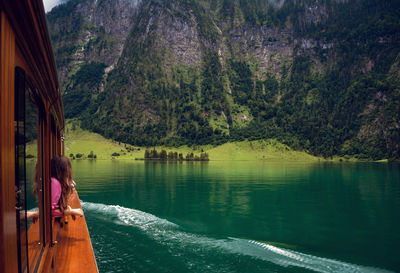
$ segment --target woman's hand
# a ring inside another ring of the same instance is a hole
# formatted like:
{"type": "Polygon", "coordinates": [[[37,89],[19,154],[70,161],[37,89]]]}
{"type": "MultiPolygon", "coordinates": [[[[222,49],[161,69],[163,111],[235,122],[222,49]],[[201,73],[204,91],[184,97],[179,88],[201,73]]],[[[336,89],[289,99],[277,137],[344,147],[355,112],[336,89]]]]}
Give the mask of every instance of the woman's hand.
{"type": "Polygon", "coordinates": [[[27,217],[28,220],[32,220],[33,223],[36,223],[37,219],[38,221],[39,215],[39,211],[37,210],[35,211],[29,211],[26,213],[27,217]]]}
{"type": "Polygon", "coordinates": [[[81,218],[84,214],[83,215],[83,210],[81,208],[73,209],[72,209],[69,205],[65,211],[64,209],[64,215],[71,215],[75,221],[75,216],[80,216],[81,218]]]}

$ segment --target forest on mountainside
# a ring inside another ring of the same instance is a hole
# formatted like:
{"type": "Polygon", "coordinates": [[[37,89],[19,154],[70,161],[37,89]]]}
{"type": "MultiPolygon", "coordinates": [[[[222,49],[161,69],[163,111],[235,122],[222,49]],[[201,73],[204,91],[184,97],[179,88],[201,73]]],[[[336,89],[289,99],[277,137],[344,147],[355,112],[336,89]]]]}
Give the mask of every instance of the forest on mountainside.
{"type": "Polygon", "coordinates": [[[209,0],[140,1],[120,0],[113,8],[105,9],[110,1],[71,0],[47,13],[50,33],[61,78],[65,114],[66,118],[79,118],[83,127],[115,140],[140,146],[167,145],[219,144],[234,141],[274,138],[295,149],[326,157],[351,155],[361,159],[400,159],[400,1],[357,0],[353,1],[325,0],[293,0],[279,1],[257,0],[209,0]],[[120,23],[121,30],[116,31],[113,22],[105,20],[105,15],[120,23]],[[125,15],[118,7],[130,7],[129,14],[125,15]]]}

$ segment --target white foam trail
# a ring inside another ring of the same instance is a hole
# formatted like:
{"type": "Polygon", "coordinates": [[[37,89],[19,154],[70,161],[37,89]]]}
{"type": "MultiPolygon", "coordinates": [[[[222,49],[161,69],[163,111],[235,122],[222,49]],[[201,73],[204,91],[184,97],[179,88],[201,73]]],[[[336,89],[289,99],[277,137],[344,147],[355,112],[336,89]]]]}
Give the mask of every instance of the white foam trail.
{"type": "Polygon", "coordinates": [[[95,203],[85,202],[81,201],[81,204],[84,209],[106,215],[111,216],[111,219],[116,216],[118,218],[112,220],[118,220],[126,225],[135,226],[144,230],[146,230],[151,227],[156,227],[160,228],[162,227],[175,228],[179,226],[166,220],[157,217],[151,214],[143,212],[138,210],[122,207],[118,205],[108,205],[95,203]]]}
{"type": "MultiPolygon", "coordinates": [[[[255,245],[269,253],[268,260],[275,263],[286,267],[289,266],[295,266],[304,268],[318,272],[328,273],[331,272],[362,272],[369,273],[376,272],[385,273],[390,271],[380,269],[376,268],[357,265],[343,262],[331,259],[323,258],[287,249],[281,248],[276,247],[269,244],[259,242],[250,240],[249,243],[255,245]]],[[[260,259],[264,259],[264,255],[258,255],[260,259]]]]}
{"type": "Polygon", "coordinates": [[[322,273],[333,273],[337,272],[352,273],[360,272],[364,273],[388,273],[389,271],[376,268],[357,265],[311,255],[302,253],[288,249],[278,247],[268,244],[255,241],[235,238],[219,239],[193,234],[179,230],[179,226],[164,219],[159,218],[151,214],[137,210],[123,207],[116,205],[107,205],[80,201],[85,210],[105,215],[117,224],[122,224],[132,226],[140,229],[159,243],[164,244],[179,250],[184,249],[206,249],[214,254],[216,250],[231,253],[253,257],[285,267],[298,267],[322,273]]]}

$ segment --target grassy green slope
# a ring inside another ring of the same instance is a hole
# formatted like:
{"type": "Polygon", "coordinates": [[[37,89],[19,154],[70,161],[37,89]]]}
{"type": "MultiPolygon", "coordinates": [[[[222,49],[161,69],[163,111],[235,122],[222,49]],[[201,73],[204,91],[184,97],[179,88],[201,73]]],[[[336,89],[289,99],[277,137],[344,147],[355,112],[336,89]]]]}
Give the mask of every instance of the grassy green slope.
{"type": "Polygon", "coordinates": [[[280,160],[287,161],[315,161],[320,159],[304,152],[294,151],[287,146],[273,139],[266,139],[268,140],[246,141],[228,143],[206,150],[209,154],[211,160],[257,160],[280,161],[280,160]]]}
{"type": "MultiPolygon", "coordinates": [[[[113,153],[118,153],[121,155],[118,157],[125,159],[133,159],[136,157],[142,157],[143,151],[134,149],[136,150],[128,152],[124,144],[120,143],[107,139],[102,136],[98,134],[87,131],[82,129],[76,125],[74,126],[71,121],[68,121],[66,125],[65,144],[65,155],[67,156],[79,154],[83,154],[83,158],[85,158],[89,155],[92,150],[97,157],[97,159],[111,159],[113,153]]],[[[128,147],[133,147],[129,145],[128,147]]]]}
{"type": "MultiPolygon", "coordinates": [[[[154,147],[159,151],[163,150],[181,153],[185,156],[188,153],[192,152],[199,155],[202,151],[209,153],[210,160],[262,160],[277,161],[281,160],[288,161],[315,161],[320,159],[304,152],[294,151],[287,146],[273,139],[266,140],[247,141],[227,143],[215,147],[210,145],[204,146],[192,146],[194,147],[183,146],[176,148],[158,146],[154,147]]],[[[75,155],[79,153],[84,155],[83,158],[87,157],[92,150],[98,159],[111,159],[114,152],[118,153],[121,155],[113,158],[123,159],[128,159],[143,158],[144,154],[145,148],[136,147],[122,143],[119,143],[105,138],[98,134],[81,129],[78,125],[73,126],[71,121],[68,121],[66,126],[65,149],[65,153],[68,157],[71,153],[75,155]]]]}

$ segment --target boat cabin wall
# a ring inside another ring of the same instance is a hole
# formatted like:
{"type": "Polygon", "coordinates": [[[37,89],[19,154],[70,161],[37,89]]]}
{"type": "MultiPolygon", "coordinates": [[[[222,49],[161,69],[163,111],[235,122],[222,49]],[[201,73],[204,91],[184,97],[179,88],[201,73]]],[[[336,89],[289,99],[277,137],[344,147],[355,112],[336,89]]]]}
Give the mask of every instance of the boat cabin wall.
{"type": "Polygon", "coordinates": [[[62,137],[64,122],[61,98],[55,66],[46,27],[43,6],[40,0],[14,1],[0,0],[0,7],[0,125],[0,272],[40,272],[46,267],[43,263],[51,261],[53,250],[52,225],[50,202],[50,159],[54,156],[63,154],[63,144],[62,137]],[[41,184],[34,195],[30,183],[33,173],[41,184]],[[30,201],[36,205],[36,210],[26,210],[30,201]],[[39,215],[39,221],[35,222],[29,219],[30,215],[39,215]],[[34,136],[27,137],[29,127],[34,136]],[[37,247],[31,248],[33,241],[37,247]]]}

